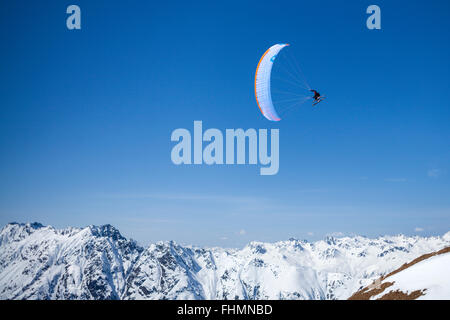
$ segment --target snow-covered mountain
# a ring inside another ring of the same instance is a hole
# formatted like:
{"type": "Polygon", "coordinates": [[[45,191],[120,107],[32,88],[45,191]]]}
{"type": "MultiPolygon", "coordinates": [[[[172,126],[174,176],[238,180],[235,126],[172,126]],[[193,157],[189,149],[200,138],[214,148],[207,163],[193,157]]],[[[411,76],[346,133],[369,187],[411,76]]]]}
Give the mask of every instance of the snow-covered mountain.
{"type": "Polygon", "coordinates": [[[0,299],[346,299],[381,276],[426,253],[433,252],[450,246],[450,231],[441,237],[424,237],[388,236],[372,239],[361,237],[328,238],[312,243],[294,239],[273,243],[252,242],[242,249],[202,248],[180,245],[173,242],[159,242],[144,248],[125,238],[111,225],[96,227],[57,229],[36,223],[28,224],[10,223],[0,231],[0,299]]]}
{"type": "Polygon", "coordinates": [[[404,265],[390,273],[378,279],[372,284],[357,292],[349,298],[353,300],[381,300],[386,299],[390,300],[394,299],[399,300],[429,299],[434,300],[446,300],[450,299],[450,277],[448,272],[450,268],[450,246],[439,251],[423,255],[404,265]]]}
{"type": "Polygon", "coordinates": [[[0,298],[5,299],[119,299],[125,289],[127,277],[143,250],[133,241],[126,240],[114,227],[108,225],[97,227],[92,226],[84,229],[70,228],[62,230],[57,230],[51,227],[45,227],[38,223],[30,224],[8,224],[0,231],[0,298]]]}

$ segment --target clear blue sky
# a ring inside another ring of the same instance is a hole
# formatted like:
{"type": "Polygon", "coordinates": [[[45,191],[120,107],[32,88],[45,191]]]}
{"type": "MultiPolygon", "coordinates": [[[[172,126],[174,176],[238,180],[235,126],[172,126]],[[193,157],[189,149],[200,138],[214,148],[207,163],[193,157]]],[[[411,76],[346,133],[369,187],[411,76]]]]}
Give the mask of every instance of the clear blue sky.
{"type": "Polygon", "coordinates": [[[110,223],[142,243],[172,239],[185,244],[240,246],[251,240],[272,241],[294,237],[314,240],[329,234],[361,234],[369,236],[398,233],[428,235],[438,235],[450,230],[450,42],[450,5],[448,1],[275,1],[269,3],[240,1],[31,1],[1,1],[0,8],[1,65],[0,80],[0,223],[37,221],[59,227],[110,223]],[[192,129],[194,120],[202,120],[205,128],[280,128],[280,172],[274,176],[260,176],[258,166],[174,166],[170,160],[171,132],[178,127],[192,129]],[[253,84],[255,68],[262,53],[272,44],[287,42],[311,84],[327,95],[327,100],[316,110],[305,104],[278,123],[269,122],[260,114],[254,99],[253,84]],[[66,6],[78,3],[82,12],[82,31],[69,31],[66,27],[66,6]],[[380,5],[382,13],[382,30],[372,32],[366,28],[366,7],[371,4],[380,5]]]}

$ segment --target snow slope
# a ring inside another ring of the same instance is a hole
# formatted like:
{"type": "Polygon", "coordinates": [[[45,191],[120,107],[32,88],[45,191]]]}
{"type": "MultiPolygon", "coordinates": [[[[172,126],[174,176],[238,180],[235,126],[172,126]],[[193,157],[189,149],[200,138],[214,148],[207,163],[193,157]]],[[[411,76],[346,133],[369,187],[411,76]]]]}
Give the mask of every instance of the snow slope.
{"type": "Polygon", "coordinates": [[[448,273],[450,269],[450,246],[437,252],[426,254],[420,257],[379,279],[376,282],[354,294],[350,299],[369,299],[373,300],[382,299],[406,299],[411,300],[415,299],[422,300],[445,300],[450,299],[450,277],[448,273]]]}
{"type": "Polygon", "coordinates": [[[450,232],[441,237],[424,237],[388,236],[372,239],[361,237],[328,238],[312,243],[295,239],[273,243],[252,242],[242,249],[202,248],[180,245],[174,242],[159,242],[143,248],[122,236],[117,229],[109,225],[96,227],[57,229],[36,223],[30,224],[13,223],[5,226],[0,232],[0,299],[345,299],[360,289],[417,257],[450,246],[450,232]]]}
{"type": "MultiPolygon", "coordinates": [[[[388,289],[394,292],[398,290],[403,292],[410,293],[418,290],[423,291],[423,295],[417,298],[418,300],[427,299],[450,299],[450,276],[449,272],[450,268],[450,252],[442,255],[432,257],[386,279],[386,281],[390,281],[395,283],[388,289]]],[[[376,299],[381,295],[373,297],[376,299]]]]}

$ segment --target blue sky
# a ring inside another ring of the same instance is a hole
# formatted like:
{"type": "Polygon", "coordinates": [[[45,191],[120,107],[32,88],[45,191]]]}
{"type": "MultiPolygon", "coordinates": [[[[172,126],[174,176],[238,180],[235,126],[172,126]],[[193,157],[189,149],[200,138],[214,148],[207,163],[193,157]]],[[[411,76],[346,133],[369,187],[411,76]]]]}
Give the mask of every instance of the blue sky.
{"type": "Polygon", "coordinates": [[[142,243],[172,239],[182,243],[202,245],[240,246],[251,240],[274,241],[293,237],[314,240],[329,234],[361,234],[369,236],[398,233],[428,235],[438,235],[450,230],[450,93],[449,88],[450,66],[450,3],[446,1],[275,1],[266,3],[241,1],[167,2],[133,1],[5,1],[0,4],[0,36],[2,40],[0,86],[0,223],[37,221],[59,227],[110,223],[142,243]],[[193,120],[202,120],[204,128],[278,128],[280,132],[280,172],[274,176],[259,176],[259,166],[176,166],[170,161],[171,133],[176,128],[193,129],[193,120]],[[290,42],[290,52],[300,64],[310,84],[326,95],[328,100],[315,109],[305,103],[277,123],[267,121],[259,112],[254,97],[253,85],[255,68],[261,55],[272,44],[290,42]],[[366,6],[375,3],[382,8],[382,30],[371,31],[366,28],[366,6]],[[82,30],[70,31],[66,28],[66,6],[78,3],[82,12],[82,30]]]}

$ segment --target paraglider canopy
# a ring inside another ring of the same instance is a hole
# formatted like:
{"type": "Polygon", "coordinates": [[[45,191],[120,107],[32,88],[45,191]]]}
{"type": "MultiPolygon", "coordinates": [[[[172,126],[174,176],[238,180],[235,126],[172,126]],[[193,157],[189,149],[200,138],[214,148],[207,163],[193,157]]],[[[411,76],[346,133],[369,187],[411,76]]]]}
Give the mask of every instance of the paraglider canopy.
{"type": "Polygon", "coordinates": [[[272,101],[270,84],[271,80],[271,75],[272,67],[278,53],[285,47],[290,44],[276,44],[271,47],[264,53],[259,62],[256,70],[255,79],[255,95],[258,106],[262,114],[269,120],[273,121],[277,121],[281,120],[277,113],[275,109],[272,101]]]}

